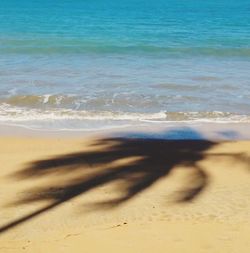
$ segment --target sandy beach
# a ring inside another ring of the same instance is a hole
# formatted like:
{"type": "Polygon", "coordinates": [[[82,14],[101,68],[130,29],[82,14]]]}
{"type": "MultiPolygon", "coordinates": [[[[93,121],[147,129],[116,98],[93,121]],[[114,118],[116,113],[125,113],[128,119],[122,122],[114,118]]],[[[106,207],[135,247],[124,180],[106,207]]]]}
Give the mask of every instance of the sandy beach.
{"type": "Polygon", "coordinates": [[[147,138],[131,138],[90,135],[69,137],[57,136],[52,137],[38,136],[7,135],[1,136],[0,147],[0,188],[0,252],[143,252],[241,252],[249,252],[250,189],[250,141],[238,140],[174,140],[147,138]]]}
{"type": "Polygon", "coordinates": [[[169,253],[250,253],[250,52],[250,0],[231,1],[225,0],[172,0],[81,1],[77,0],[0,0],[0,253],[169,253]]]}

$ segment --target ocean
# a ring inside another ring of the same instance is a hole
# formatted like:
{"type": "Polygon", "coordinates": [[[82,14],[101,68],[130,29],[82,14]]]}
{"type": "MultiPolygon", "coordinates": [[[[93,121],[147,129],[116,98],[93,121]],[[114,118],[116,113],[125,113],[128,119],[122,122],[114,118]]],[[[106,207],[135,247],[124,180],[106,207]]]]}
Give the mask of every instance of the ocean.
{"type": "Polygon", "coordinates": [[[124,1],[118,0],[0,0],[0,124],[19,125],[35,129],[46,129],[87,130],[148,124],[183,122],[250,122],[250,0],[129,0],[124,1]]]}

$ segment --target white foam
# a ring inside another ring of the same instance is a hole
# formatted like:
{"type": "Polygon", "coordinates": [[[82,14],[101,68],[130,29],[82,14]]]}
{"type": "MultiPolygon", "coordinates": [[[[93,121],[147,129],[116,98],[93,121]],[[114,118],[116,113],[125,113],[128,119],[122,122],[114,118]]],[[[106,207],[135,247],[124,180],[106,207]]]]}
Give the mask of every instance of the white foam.
{"type": "Polygon", "coordinates": [[[44,104],[48,103],[49,99],[51,95],[49,94],[42,96],[44,97],[43,102],[44,104]]]}
{"type": "Polygon", "coordinates": [[[79,110],[80,111],[69,109],[55,109],[51,110],[29,109],[23,108],[21,107],[11,106],[5,103],[0,105],[0,121],[16,121],[39,120],[61,120],[65,119],[70,120],[68,119],[83,120],[97,120],[95,121],[104,120],[147,120],[145,119],[152,120],[162,120],[166,117],[164,112],[150,114],[144,113],[132,113],[118,112],[100,111],[102,112],[79,110]]]}
{"type": "Polygon", "coordinates": [[[178,112],[176,113],[172,112],[146,113],[124,112],[98,111],[73,110],[71,109],[60,109],[46,110],[17,107],[6,104],[0,104],[0,122],[2,123],[24,125],[34,128],[44,128],[42,127],[57,129],[78,129],[104,128],[121,127],[131,125],[137,125],[145,123],[159,124],[174,123],[193,123],[191,122],[200,123],[250,123],[250,116],[246,115],[238,115],[229,113],[219,112],[178,112]]]}

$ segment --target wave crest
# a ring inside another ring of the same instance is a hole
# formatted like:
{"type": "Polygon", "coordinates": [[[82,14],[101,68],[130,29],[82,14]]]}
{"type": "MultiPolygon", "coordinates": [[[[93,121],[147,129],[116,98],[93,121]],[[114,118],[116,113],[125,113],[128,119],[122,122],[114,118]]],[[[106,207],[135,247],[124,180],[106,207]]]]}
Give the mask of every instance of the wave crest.
{"type": "Polygon", "coordinates": [[[221,112],[217,111],[207,112],[169,112],[147,113],[126,112],[118,111],[117,112],[111,111],[89,111],[83,110],[63,109],[43,110],[31,108],[28,109],[23,107],[13,106],[5,103],[0,105],[0,121],[5,122],[12,121],[10,122],[45,120],[49,121],[64,120],[75,120],[102,121],[106,120],[113,121],[134,121],[157,122],[191,122],[195,121],[200,122],[204,122],[208,121],[213,122],[250,122],[250,115],[241,115],[228,112],[221,112]]]}

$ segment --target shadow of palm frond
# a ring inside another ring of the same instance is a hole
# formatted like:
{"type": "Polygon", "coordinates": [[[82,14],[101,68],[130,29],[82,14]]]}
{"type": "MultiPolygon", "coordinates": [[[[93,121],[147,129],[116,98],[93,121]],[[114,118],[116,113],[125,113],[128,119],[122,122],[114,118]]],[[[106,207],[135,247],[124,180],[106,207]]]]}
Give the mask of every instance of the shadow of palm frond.
{"type": "Polygon", "coordinates": [[[18,201],[19,204],[36,201],[47,200],[55,201],[60,203],[68,200],[102,185],[114,182],[119,180],[123,182],[123,192],[120,198],[105,203],[106,206],[114,207],[117,205],[129,200],[158,181],[160,179],[166,176],[177,166],[182,166],[194,170],[193,177],[193,187],[188,191],[183,191],[183,195],[178,201],[188,201],[194,198],[207,184],[208,175],[196,164],[206,156],[202,153],[217,144],[213,142],[200,140],[189,141],[165,140],[126,139],[105,139],[99,140],[95,145],[100,145],[112,143],[107,149],[90,152],[82,152],[65,155],[49,159],[33,162],[31,166],[20,172],[17,175],[19,179],[31,178],[44,176],[48,177],[56,173],[74,173],[78,170],[83,170],[83,175],[68,181],[63,186],[52,185],[48,188],[39,188],[33,191],[29,196],[18,201]],[[105,165],[105,169],[95,170],[96,166],[105,165]],[[119,163],[119,161],[130,159],[132,162],[119,163]],[[86,169],[89,173],[84,173],[86,169]]]}

